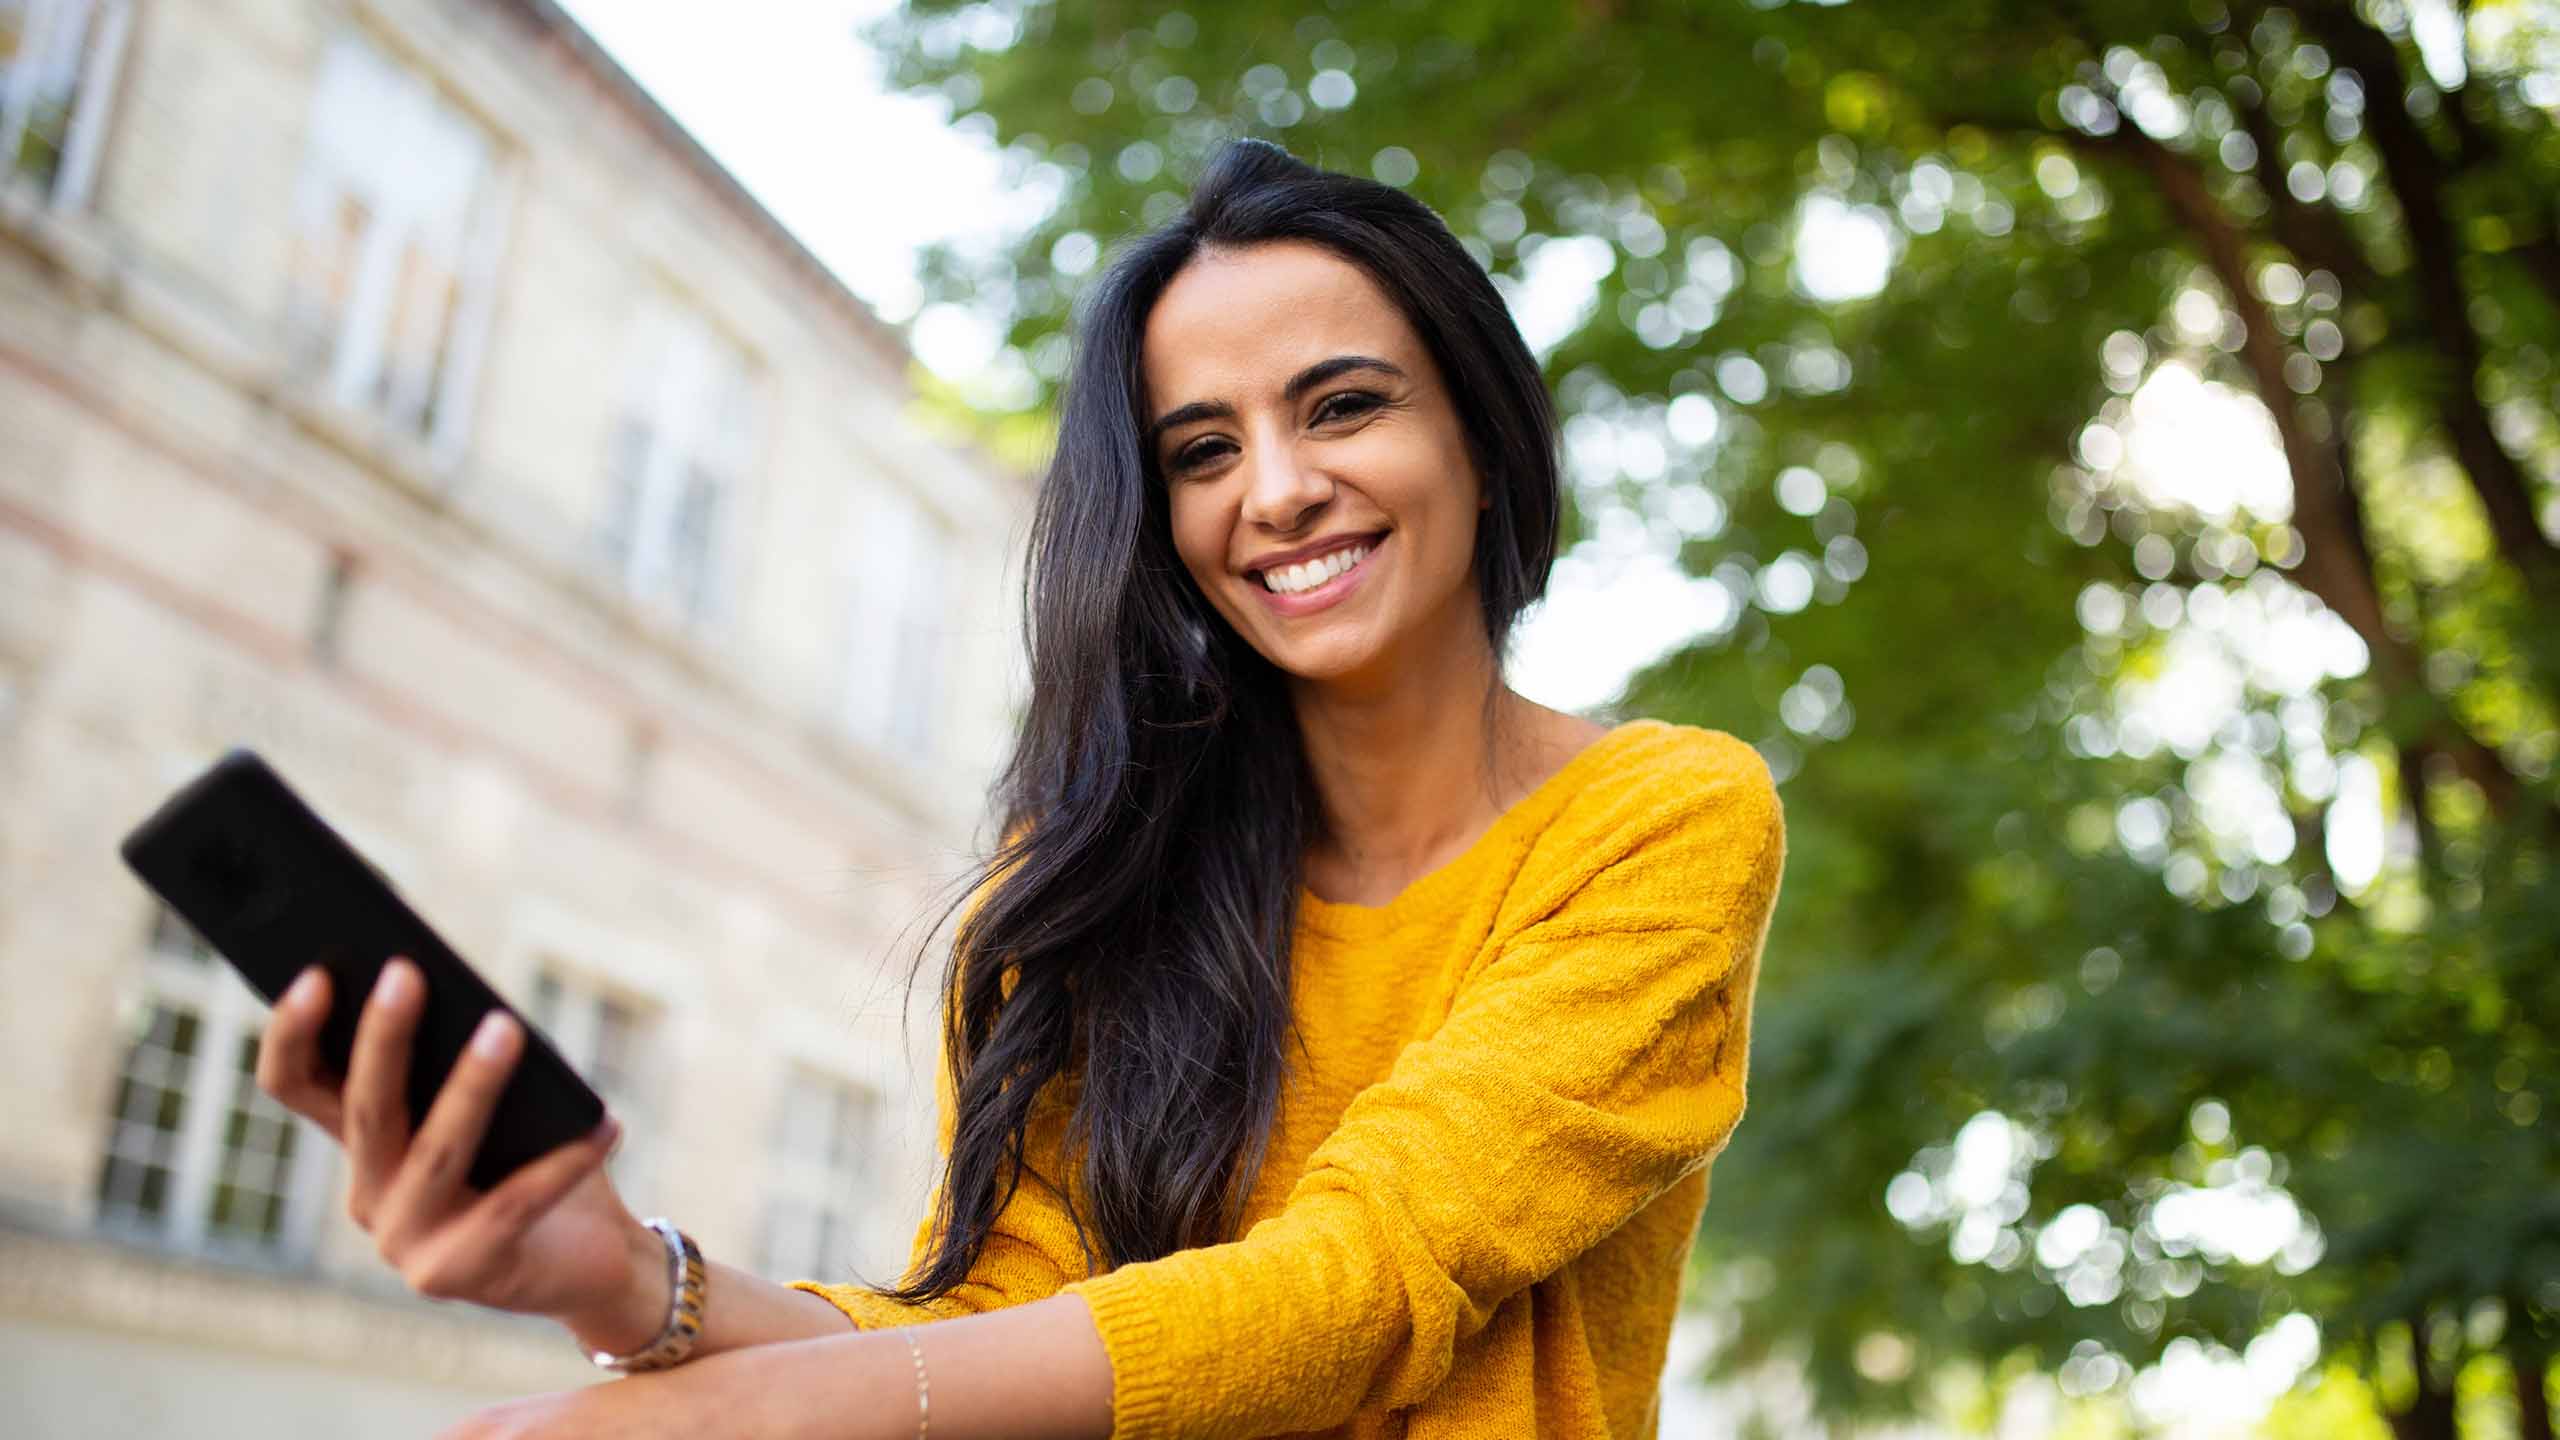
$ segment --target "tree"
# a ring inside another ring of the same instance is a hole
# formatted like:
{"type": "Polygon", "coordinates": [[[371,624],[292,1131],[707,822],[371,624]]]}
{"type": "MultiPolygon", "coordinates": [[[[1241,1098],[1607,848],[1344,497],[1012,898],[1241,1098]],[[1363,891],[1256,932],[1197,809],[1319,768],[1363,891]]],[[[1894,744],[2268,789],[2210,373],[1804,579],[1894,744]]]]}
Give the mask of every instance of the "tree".
{"type": "Polygon", "coordinates": [[[2560,1157],[2543,1104],[2560,1080],[2560,791],[2560,382],[2560,18],[2534,4],[1908,0],[1201,5],[911,2],[878,31],[904,85],[936,88],[1058,204],[1002,255],[939,254],[928,278],[945,299],[1000,307],[1031,411],[1064,369],[1068,305],[1109,239],[1170,214],[1203,155],[1231,133],[1264,133],[1319,164],[1374,173],[1435,205],[1524,308],[1587,278],[1590,302],[1543,352],[1568,418],[1577,535],[1655,533],[1730,600],[1729,621],[1635,678],[1626,706],[1754,738],[1785,780],[1792,856],[1760,1012],[1750,1117],[1718,1169],[1696,1284],[1736,1316],[1718,1369],[1792,1358],[1833,1417],[1903,1414],[1949,1366],[2030,1363],[2072,1392],[2110,1396],[2176,1345],[2239,1347],[2299,1311],[2331,1353],[2376,1375],[2400,1436],[2453,1436],[2457,1369],[2508,1366],[2523,1436],[2552,1433],[2545,1377],[2560,1337],[2560,1157]],[[2182,393],[2258,428],[2254,450],[2161,463],[2159,405],[2182,393]],[[2183,709],[2163,682],[2224,681],[2183,709]],[[2370,866],[2374,814],[2391,816],[2385,864],[2370,866]]]}

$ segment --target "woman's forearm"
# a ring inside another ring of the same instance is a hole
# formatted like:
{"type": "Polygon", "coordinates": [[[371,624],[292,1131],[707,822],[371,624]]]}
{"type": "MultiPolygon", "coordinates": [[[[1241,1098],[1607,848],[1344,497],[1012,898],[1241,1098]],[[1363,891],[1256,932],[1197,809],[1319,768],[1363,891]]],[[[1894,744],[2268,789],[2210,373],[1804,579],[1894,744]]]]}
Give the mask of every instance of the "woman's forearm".
{"type": "MultiPolygon", "coordinates": [[[[802,1440],[895,1440],[917,1433],[915,1354],[896,1330],[861,1330],[825,1299],[717,1262],[707,1263],[703,1327],[687,1363],[649,1379],[705,1388],[718,1402],[718,1413],[759,1417],[756,1432],[802,1440]]],[[[1113,1371],[1083,1297],[1064,1294],[983,1314],[905,1328],[923,1357],[935,1438],[1020,1437],[1024,1440],[1106,1440],[1113,1428],[1113,1371]]],[[[654,1231],[639,1225],[631,1242],[633,1280],[626,1295],[592,1315],[562,1318],[583,1347],[625,1353],[648,1345],[665,1322],[670,1302],[664,1246],[654,1231]]]]}
{"type": "MultiPolygon", "coordinates": [[[[783,1286],[724,1263],[707,1262],[702,1327],[691,1353],[696,1359],[748,1347],[847,1334],[853,1327],[843,1312],[817,1295],[783,1286]]],[[[667,1321],[672,1301],[666,1250],[657,1232],[636,1223],[628,1240],[630,1281],[621,1294],[591,1313],[558,1317],[583,1348],[625,1354],[651,1344],[667,1321]]]]}
{"type": "Polygon", "coordinates": [[[689,1408],[736,1418],[739,1433],[780,1440],[907,1440],[918,1433],[917,1375],[910,1337],[923,1355],[933,1440],[1107,1440],[1113,1429],[1111,1364],[1082,1296],[1067,1294],[984,1314],[900,1329],[852,1330],[820,1338],[737,1349],[664,1372],[666,1382],[694,1389],[689,1408]]]}

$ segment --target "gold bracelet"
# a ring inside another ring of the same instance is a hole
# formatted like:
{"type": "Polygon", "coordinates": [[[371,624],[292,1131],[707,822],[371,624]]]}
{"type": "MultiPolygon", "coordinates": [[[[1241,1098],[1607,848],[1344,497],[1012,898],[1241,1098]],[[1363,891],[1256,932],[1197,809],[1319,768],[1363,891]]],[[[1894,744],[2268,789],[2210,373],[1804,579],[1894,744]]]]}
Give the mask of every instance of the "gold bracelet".
{"type": "Polygon", "coordinates": [[[912,1334],[908,1333],[909,1327],[900,1327],[899,1334],[910,1350],[917,1376],[919,1412],[918,1440],[925,1440],[929,1426],[929,1384],[920,1348],[912,1334]]]}

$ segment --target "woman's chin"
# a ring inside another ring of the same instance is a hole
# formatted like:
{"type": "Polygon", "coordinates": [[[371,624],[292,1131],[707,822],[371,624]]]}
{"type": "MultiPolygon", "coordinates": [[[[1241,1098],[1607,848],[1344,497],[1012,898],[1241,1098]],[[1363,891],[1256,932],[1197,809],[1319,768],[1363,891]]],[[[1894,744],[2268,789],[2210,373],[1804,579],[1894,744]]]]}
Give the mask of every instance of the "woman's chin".
{"type": "MultiPolygon", "coordinates": [[[[1338,617],[1312,617],[1291,622],[1277,633],[1267,628],[1251,635],[1255,649],[1296,687],[1318,687],[1348,694],[1382,693],[1414,684],[1425,674],[1447,671],[1446,656],[1461,652],[1471,636],[1480,637],[1470,591],[1425,623],[1397,622],[1382,614],[1343,614],[1338,617]],[[1331,623],[1309,623],[1321,618],[1331,623]]],[[[1412,613],[1396,607],[1398,617],[1412,613]]]]}
{"type": "Polygon", "coordinates": [[[1365,633],[1351,632],[1336,636],[1295,637],[1290,644],[1265,651],[1266,657],[1296,685],[1362,688],[1389,670],[1382,647],[1365,633]]]}

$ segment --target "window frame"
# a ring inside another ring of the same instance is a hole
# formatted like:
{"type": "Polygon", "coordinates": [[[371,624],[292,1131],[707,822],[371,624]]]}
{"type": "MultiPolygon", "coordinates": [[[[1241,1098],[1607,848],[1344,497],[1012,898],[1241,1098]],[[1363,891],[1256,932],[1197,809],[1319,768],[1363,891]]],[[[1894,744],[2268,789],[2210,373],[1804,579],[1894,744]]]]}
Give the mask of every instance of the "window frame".
{"type": "Polygon", "coordinates": [[[602,503],[595,529],[598,558],[618,594],[696,631],[725,627],[734,612],[734,541],[771,425],[772,402],[768,372],[755,351],[699,304],[661,285],[637,307],[624,340],[624,374],[605,443],[602,503]],[[707,493],[691,554],[684,549],[684,516],[707,493]]]}
{"type": "Polygon", "coordinates": [[[118,1107],[142,1032],[128,1022],[116,1058],[97,1171],[90,1193],[95,1226],[102,1233],[205,1256],[283,1269],[307,1268],[314,1258],[336,1171],[334,1141],[307,1119],[288,1113],[257,1089],[250,1069],[235,1067],[244,1045],[253,1045],[268,1019],[266,1002],[171,912],[155,903],[143,955],[122,999],[126,1016],[147,1016],[163,1007],[195,1016],[196,1049],[187,1059],[177,1126],[165,1150],[170,1188],[159,1217],[122,1213],[109,1205],[105,1192],[129,1123],[118,1107]],[[235,1110],[244,1106],[287,1125],[295,1137],[278,1195],[283,1207],[273,1241],[244,1240],[212,1229],[212,1210],[233,1149],[223,1134],[235,1110]]]}
{"type": "Polygon", "coordinates": [[[532,964],[523,1013],[574,1071],[596,1090],[624,1132],[609,1166],[617,1190],[645,1210],[661,1196],[660,1150],[672,1095],[667,1069],[667,1007],[652,997],[545,950],[532,964]],[[609,1067],[600,1049],[609,1010],[628,1012],[630,1054],[609,1067]]]}
{"type": "Polygon", "coordinates": [[[46,206],[63,211],[83,209],[92,198],[108,115],[113,113],[134,16],[134,0],[23,0],[26,19],[17,55],[6,66],[11,81],[0,92],[0,155],[15,156],[33,117],[34,95],[30,81],[37,53],[65,14],[78,14],[86,27],[56,168],[51,176],[39,181],[20,173],[13,158],[0,173],[0,185],[41,189],[46,206]]]}
{"type": "Polygon", "coordinates": [[[887,1197],[872,1179],[879,1173],[889,1112],[886,1098],[876,1086],[833,1069],[796,1061],[784,1066],[767,1130],[766,1163],[768,1179],[756,1220],[755,1257],[759,1272],[776,1281],[812,1278],[842,1280],[864,1256],[887,1197]],[[812,1157],[794,1147],[793,1105],[802,1090],[827,1090],[846,1103],[828,1140],[835,1153],[812,1157]],[[782,1253],[777,1243],[782,1208],[796,1204],[832,1222],[838,1251],[799,1258],[782,1253]]]}
{"type": "Polygon", "coordinates": [[[493,318],[501,265],[521,193],[524,167],[519,147],[439,74],[366,25],[340,24],[322,44],[304,109],[305,133],[286,228],[293,241],[280,324],[289,370],[335,412],[357,417],[418,448],[432,471],[449,480],[465,454],[493,318]],[[409,197],[420,183],[415,169],[375,169],[370,189],[348,183],[354,167],[332,156],[328,137],[350,128],[328,108],[339,94],[331,68],[344,62],[370,74],[388,80],[388,91],[368,97],[375,114],[391,116],[398,149],[417,149],[422,136],[462,136],[478,147],[458,215],[407,214],[387,223],[383,200],[409,197]],[[422,379],[396,374],[405,263],[423,253],[420,240],[448,221],[452,227],[446,313],[422,379]],[[314,299],[306,263],[333,247],[346,276],[314,299]],[[329,212],[344,217],[351,204],[359,218],[351,233],[341,224],[336,247],[324,239],[329,212]]]}
{"type": "Polygon", "coordinates": [[[893,481],[880,484],[857,510],[846,532],[839,565],[846,602],[842,671],[834,706],[837,725],[864,743],[908,760],[931,761],[938,755],[939,722],[947,716],[943,693],[949,678],[941,657],[948,643],[954,531],[945,518],[910,489],[893,481]],[[895,569],[885,571],[874,562],[883,554],[898,556],[895,569]],[[886,620],[872,619],[882,609],[886,620]]]}

